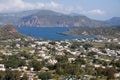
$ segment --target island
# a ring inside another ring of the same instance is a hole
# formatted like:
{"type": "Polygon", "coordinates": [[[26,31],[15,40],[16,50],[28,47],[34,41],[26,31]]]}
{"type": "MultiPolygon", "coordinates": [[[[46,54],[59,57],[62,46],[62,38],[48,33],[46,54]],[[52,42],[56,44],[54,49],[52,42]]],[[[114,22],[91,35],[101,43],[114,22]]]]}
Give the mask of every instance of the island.
{"type": "Polygon", "coordinates": [[[96,28],[96,32],[93,31],[95,30],[86,29],[85,28],[86,32],[83,31],[79,33],[83,33],[84,32],[87,36],[89,32],[91,36],[92,35],[94,35],[91,33],[103,35],[104,37],[105,38],[86,39],[65,40],[47,40],[34,38],[29,36],[25,36],[21,34],[11,25],[7,25],[3,27],[0,27],[0,79],[3,80],[29,80],[27,79],[34,80],[50,80],[48,79],[57,80],[67,80],[65,79],[74,80],[119,80],[120,78],[120,42],[119,37],[117,37],[117,34],[119,34],[119,29],[115,29],[118,27],[108,29],[108,28],[103,29],[101,28],[96,28]],[[108,36],[115,35],[114,38],[106,37],[104,35],[104,34],[108,36]]]}

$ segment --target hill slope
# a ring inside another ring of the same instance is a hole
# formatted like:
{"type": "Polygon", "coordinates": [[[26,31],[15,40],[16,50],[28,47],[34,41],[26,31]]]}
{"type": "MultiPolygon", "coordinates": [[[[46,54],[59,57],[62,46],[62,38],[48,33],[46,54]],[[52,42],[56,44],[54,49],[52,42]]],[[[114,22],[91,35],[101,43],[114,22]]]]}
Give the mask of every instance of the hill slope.
{"type": "Polygon", "coordinates": [[[107,23],[113,26],[119,26],[120,24],[120,17],[115,17],[111,18],[111,19],[106,21],[107,23]]]}
{"type": "Polygon", "coordinates": [[[112,27],[105,27],[91,28],[79,28],[73,29],[63,33],[59,33],[61,34],[68,35],[96,35],[96,36],[100,35],[105,37],[118,38],[120,37],[120,26],[116,26],[112,27]]]}
{"type": "Polygon", "coordinates": [[[57,27],[55,26],[60,27],[58,26],[63,27],[61,26],[66,27],[96,27],[103,26],[107,26],[108,24],[102,21],[93,20],[85,16],[79,15],[74,16],[72,15],[68,15],[52,11],[48,10],[40,10],[40,11],[36,13],[29,16],[23,17],[20,21],[19,26],[34,26],[41,27],[39,26],[44,27],[44,26],[47,27],[53,26],[57,27]]]}
{"type": "Polygon", "coordinates": [[[5,40],[10,39],[21,38],[25,37],[19,33],[16,29],[17,28],[15,28],[11,25],[5,25],[7,26],[0,27],[0,40],[4,40],[5,38],[5,40]]]}
{"type": "Polygon", "coordinates": [[[11,13],[0,13],[0,25],[4,25],[8,24],[17,25],[20,19],[26,16],[32,15],[33,14],[39,11],[40,10],[30,10],[21,12],[11,13]]]}

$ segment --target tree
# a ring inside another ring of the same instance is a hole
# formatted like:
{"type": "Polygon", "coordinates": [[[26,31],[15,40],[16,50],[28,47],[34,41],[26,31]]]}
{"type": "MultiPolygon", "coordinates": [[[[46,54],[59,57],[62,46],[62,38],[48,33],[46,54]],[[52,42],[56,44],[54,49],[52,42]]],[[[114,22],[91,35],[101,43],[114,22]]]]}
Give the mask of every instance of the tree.
{"type": "Polygon", "coordinates": [[[34,68],[34,71],[40,71],[43,65],[42,66],[42,62],[41,64],[40,62],[36,60],[31,60],[33,61],[29,62],[29,66],[34,68]]]}
{"type": "Polygon", "coordinates": [[[0,80],[20,80],[20,78],[21,72],[17,71],[6,70],[5,72],[1,71],[0,72],[0,80]]]}
{"type": "Polygon", "coordinates": [[[24,74],[22,78],[19,80],[28,80],[28,78],[27,74],[24,74]]]}
{"type": "Polygon", "coordinates": [[[60,76],[56,74],[55,73],[54,78],[55,80],[59,80],[60,76]]]}
{"type": "Polygon", "coordinates": [[[114,74],[117,73],[117,70],[114,68],[108,68],[106,72],[107,78],[107,80],[114,79],[114,77],[115,79],[114,74]]]}
{"type": "Polygon", "coordinates": [[[112,43],[108,44],[105,44],[105,47],[111,49],[112,50],[116,50],[120,49],[120,44],[112,43]]]}
{"type": "Polygon", "coordinates": [[[64,68],[63,70],[64,65],[63,64],[65,63],[60,63],[60,62],[56,64],[55,65],[55,70],[57,74],[62,75],[64,74],[64,68]]]}
{"type": "Polygon", "coordinates": [[[88,56],[94,57],[92,56],[97,54],[98,53],[91,51],[93,52],[88,52],[88,56]]]}
{"type": "Polygon", "coordinates": [[[98,68],[96,68],[96,74],[97,76],[101,76],[104,75],[104,69],[100,67],[98,68]]]}
{"type": "Polygon", "coordinates": [[[18,56],[14,55],[9,57],[8,58],[8,59],[4,61],[6,68],[13,67],[11,68],[16,68],[22,66],[26,65],[25,64],[25,61],[20,59],[18,56]]]}
{"type": "Polygon", "coordinates": [[[20,80],[20,72],[16,71],[6,70],[5,80],[20,80]]]}
{"type": "Polygon", "coordinates": [[[38,74],[38,78],[43,80],[47,80],[52,78],[52,77],[51,73],[47,72],[41,72],[38,74]]]}
{"type": "Polygon", "coordinates": [[[67,62],[68,60],[67,56],[56,56],[56,60],[59,62],[67,62]]]}
{"type": "Polygon", "coordinates": [[[80,71],[80,66],[78,66],[74,64],[66,64],[65,68],[64,69],[64,73],[71,75],[76,75],[76,73],[80,71]]]}
{"type": "Polygon", "coordinates": [[[117,61],[111,61],[111,63],[110,64],[116,67],[120,67],[120,61],[119,60],[117,61]]]}
{"type": "Polygon", "coordinates": [[[50,63],[46,64],[46,67],[50,69],[50,70],[54,70],[55,69],[55,65],[49,64],[50,63]]]}
{"type": "Polygon", "coordinates": [[[80,63],[81,64],[86,64],[86,62],[83,58],[77,57],[75,61],[76,64],[80,63]]]}
{"type": "Polygon", "coordinates": [[[77,42],[73,42],[71,46],[70,47],[71,49],[75,49],[80,47],[81,43],[77,42]]]}
{"type": "Polygon", "coordinates": [[[91,47],[93,47],[93,45],[89,43],[84,44],[83,46],[86,50],[91,47]]]}
{"type": "Polygon", "coordinates": [[[4,80],[5,76],[5,72],[4,71],[0,71],[0,80],[4,80]]]}
{"type": "Polygon", "coordinates": [[[120,68],[120,61],[117,61],[115,65],[120,68]]]}
{"type": "Polygon", "coordinates": [[[32,58],[30,54],[26,51],[22,51],[18,54],[20,54],[20,56],[25,57],[27,59],[31,59],[32,58]]]}
{"type": "Polygon", "coordinates": [[[76,73],[80,72],[80,66],[75,64],[71,64],[66,62],[62,63],[58,63],[54,66],[56,66],[56,70],[55,68],[57,74],[62,75],[76,75],[76,73]]]}

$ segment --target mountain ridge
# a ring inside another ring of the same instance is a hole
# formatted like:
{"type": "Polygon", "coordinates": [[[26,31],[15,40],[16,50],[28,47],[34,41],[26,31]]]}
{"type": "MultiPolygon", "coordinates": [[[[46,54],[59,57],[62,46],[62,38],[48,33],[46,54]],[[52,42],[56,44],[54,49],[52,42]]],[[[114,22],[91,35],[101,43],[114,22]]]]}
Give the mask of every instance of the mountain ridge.
{"type": "Polygon", "coordinates": [[[0,13],[0,25],[12,24],[13,25],[19,26],[40,27],[48,27],[52,26],[63,27],[99,27],[103,26],[101,27],[106,26],[115,26],[117,25],[115,23],[118,22],[116,23],[120,25],[120,22],[116,20],[115,21],[114,23],[111,22],[112,20],[103,21],[97,20],[96,20],[89,18],[86,16],[79,14],[75,13],[67,14],[62,13],[49,10],[29,10],[27,11],[20,12],[14,13],[0,13]]]}
{"type": "Polygon", "coordinates": [[[120,24],[120,17],[112,17],[112,18],[106,21],[108,23],[112,25],[112,26],[116,25],[114,26],[119,26],[120,24]]]}
{"type": "Polygon", "coordinates": [[[66,27],[84,27],[82,26],[87,27],[85,26],[90,27],[94,27],[103,26],[107,26],[107,23],[103,22],[104,21],[93,20],[87,17],[82,15],[78,15],[74,16],[61,13],[48,10],[40,10],[40,11],[36,13],[29,16],[23,17],[20,21],[19,26],[29,26],[34,27],[32,26],[41,27],[47,27],[51,26],[66,27]]]}

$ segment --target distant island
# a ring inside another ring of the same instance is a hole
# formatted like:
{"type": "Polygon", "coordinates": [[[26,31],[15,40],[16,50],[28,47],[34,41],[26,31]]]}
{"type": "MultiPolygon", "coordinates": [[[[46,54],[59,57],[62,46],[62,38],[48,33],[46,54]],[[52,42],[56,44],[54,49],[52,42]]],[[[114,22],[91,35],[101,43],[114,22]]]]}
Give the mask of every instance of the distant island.
{"type": "Polygon", "coordinates": [[[115,27],[111,26],[113,27],[104,27],[90,28],[75,28],[70,30],[66,32],[62,32],[57,34],[66,35],[75,35],[73,36],[77,35],[75,36],[85,35],[83,36],[88,35],[94,35],[99,37],[102,36],[109,38],[119,38],[120,36],[120,26],[113,26],[115,27]]]}
{"type": "Polygon", "coordinates": [[[0,16],[0,25],[11,24],[16,26],[25,27],[99,27],[103,26],[101,27],[108,26],[116,26],[120,25],[120,17],[114,17],[109,20],[103,21],[91,19],[86,16],[75,13],[71,14],[65,14],[49,10],[30,10],[26,11],[13,13],[1,13],[0,16]]]}

